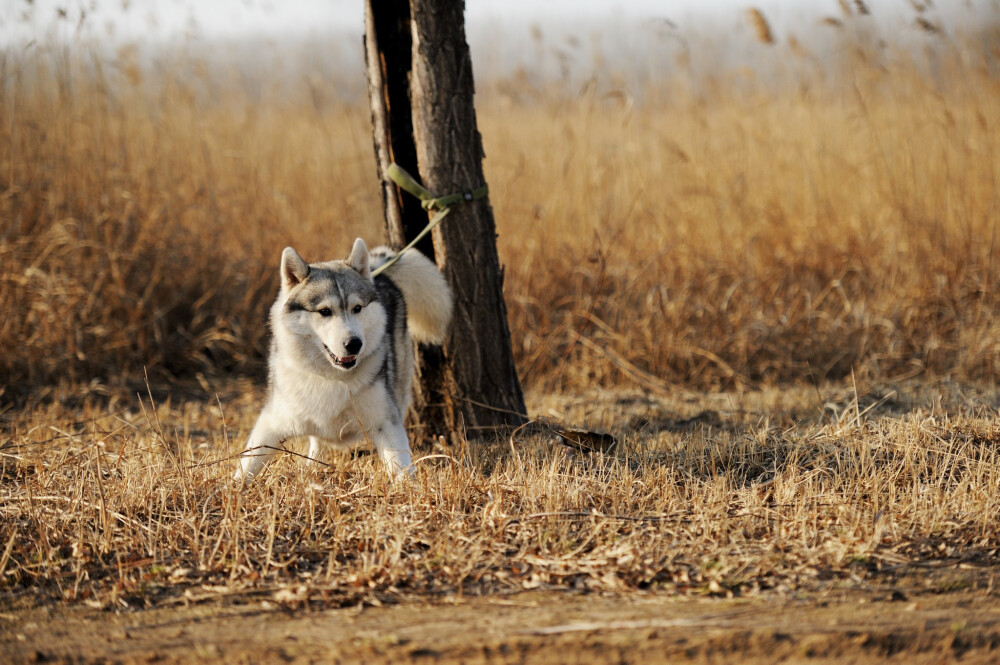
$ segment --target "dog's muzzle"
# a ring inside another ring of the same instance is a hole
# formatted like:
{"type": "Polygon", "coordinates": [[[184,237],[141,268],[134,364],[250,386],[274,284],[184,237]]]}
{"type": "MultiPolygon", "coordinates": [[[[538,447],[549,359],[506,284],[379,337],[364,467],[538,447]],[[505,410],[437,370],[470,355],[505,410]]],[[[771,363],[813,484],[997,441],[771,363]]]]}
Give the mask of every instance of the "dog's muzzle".
{"type": "Polygon", "coordinates": [[[338,368],[348,370],[353,368],[357,363],[357,356],[354,355],[339,357],[335,354],[324,344],[324,348],[333,365],[338,368]]]}

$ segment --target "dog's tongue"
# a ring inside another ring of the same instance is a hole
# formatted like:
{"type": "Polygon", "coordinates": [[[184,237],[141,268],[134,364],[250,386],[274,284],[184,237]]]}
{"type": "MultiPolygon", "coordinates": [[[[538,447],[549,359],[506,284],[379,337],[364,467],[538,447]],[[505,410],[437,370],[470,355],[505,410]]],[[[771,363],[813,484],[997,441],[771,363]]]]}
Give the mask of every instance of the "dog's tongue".
{"type": "Polygon", "coordinates": [[[339,356],[338,361],[343,364],[352,362],[356,360],[356,356],[343,356],[345,357],[340,357],[339,356]]]}

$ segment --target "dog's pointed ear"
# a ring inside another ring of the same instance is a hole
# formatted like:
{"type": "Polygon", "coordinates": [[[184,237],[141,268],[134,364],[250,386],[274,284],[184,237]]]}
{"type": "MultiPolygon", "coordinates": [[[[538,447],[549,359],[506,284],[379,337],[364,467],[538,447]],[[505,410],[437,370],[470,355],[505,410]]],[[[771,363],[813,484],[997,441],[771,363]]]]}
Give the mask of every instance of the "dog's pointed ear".
{"type": "Polygon", "coordinates": [[[363,239],[357,238],[354,243],[351,253],[348,259],[348,265],[358,272],[366,279],[371,279],[369,251],[363,239]]]}
{"type": "Polygon", "coordinates": [[[309,266],[296,251],[291,247],[286,247],[282,253],[281,268],[282,283],[283,287],[287,289],[295,286],[302,282],[309,274],[310,270],[309,266]]]}

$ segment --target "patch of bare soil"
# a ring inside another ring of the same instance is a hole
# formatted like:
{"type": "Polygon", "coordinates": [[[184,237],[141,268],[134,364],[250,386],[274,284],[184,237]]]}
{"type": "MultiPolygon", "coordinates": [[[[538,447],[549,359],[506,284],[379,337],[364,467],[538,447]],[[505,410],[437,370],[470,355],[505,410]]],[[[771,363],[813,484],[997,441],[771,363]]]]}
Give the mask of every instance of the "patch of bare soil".
{"type": "Polygon", "coordinates": [[[695,599],[637,593],[625,596],[584,595],[535,591],[505,597],[449,598],[438,602],[316,611],[278,606],[269,602],[244,605],[198,605],[115,613],[67,606],[8,608],[0,616],[0,661],[7,663],[53,662],[96,663],[290,662],[295,663],[669,663],[833,663],[903,662],[908,663],[992,663],[1000,660],[1000,603],[994,595],[980,591],[908,594],[895,590],[841,591],[800,596],[741,599],[695,599]]]}

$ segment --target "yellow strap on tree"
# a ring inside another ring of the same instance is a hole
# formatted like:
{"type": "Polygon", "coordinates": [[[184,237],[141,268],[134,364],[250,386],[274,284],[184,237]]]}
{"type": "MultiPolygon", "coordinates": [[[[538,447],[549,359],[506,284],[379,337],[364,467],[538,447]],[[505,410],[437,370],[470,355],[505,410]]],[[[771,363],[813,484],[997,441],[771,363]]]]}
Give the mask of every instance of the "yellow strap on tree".
{"type": "Polygon", "coordinates": [[[399,187],[421,200],[422,207],[426,210],[439,210],[419,234],[399,252],[383,264],[372,271],[372,278],[385,270],[398,260],[402,253],[413,247],[446,217],[453,205],[462,202],[469,202],[484,198],[488,193],[488,186],[484,185],[474,190],[438,197],[418,183],[410,174],[393,162],[388,168],[386,174],[399,187]]]}

